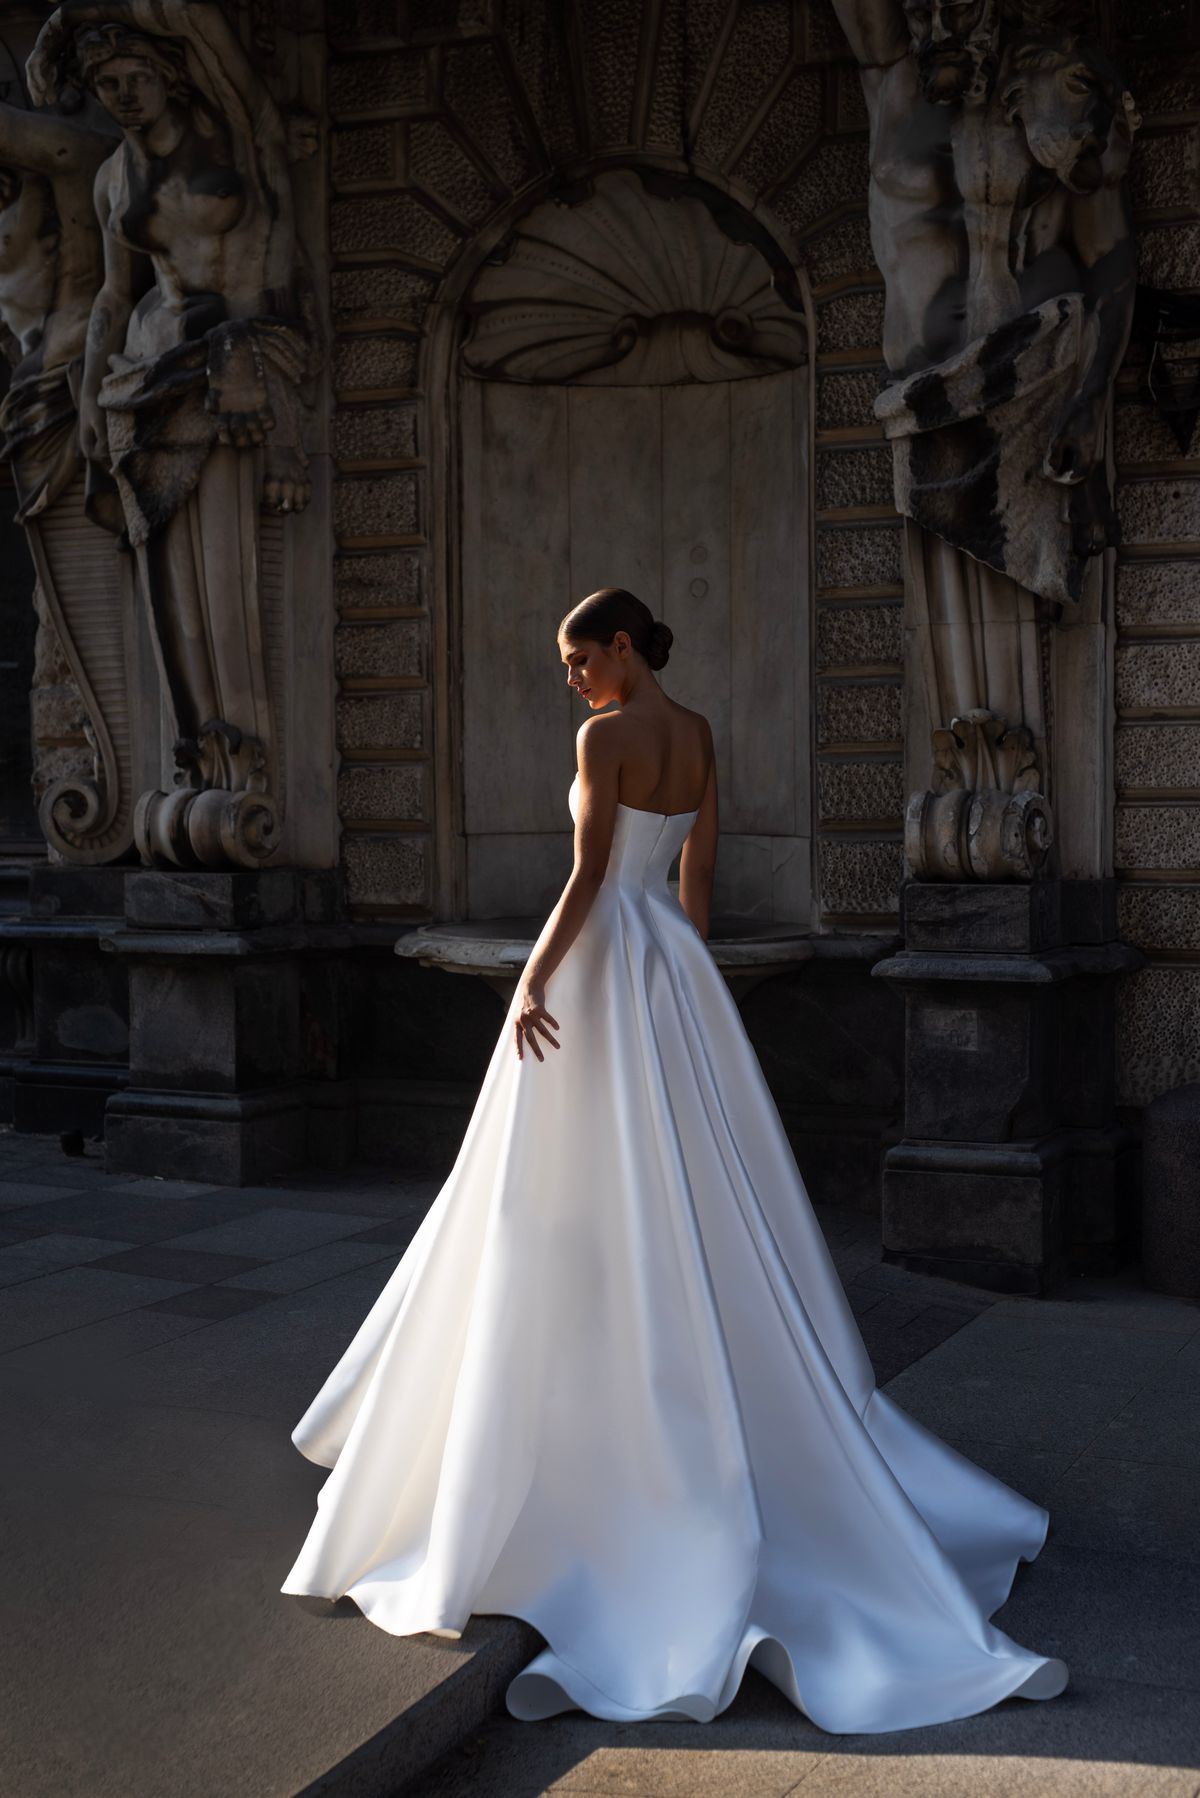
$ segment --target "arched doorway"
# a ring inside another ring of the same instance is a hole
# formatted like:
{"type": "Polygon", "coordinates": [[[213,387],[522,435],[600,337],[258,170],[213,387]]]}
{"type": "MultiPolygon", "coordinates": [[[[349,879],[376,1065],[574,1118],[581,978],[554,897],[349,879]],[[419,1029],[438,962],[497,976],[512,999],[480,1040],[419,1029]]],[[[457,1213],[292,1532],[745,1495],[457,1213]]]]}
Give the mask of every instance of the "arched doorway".
{"type": "Polygon", "coordinates": [[[553,903],[571,862],[566,798],[582,710],[568,694],[554,644],[555,624],[572,601],[601,585],[625,585],[641,596],[677,633],[665,684],[673,696],[708,713],[716,734],[723,820],[716,910],[746,918],[808,920],[811,900],[809,706],[809,366],[805,315],[779,296],[761,250],[728,235],[703,199],[621,168],[598,175],[571,205],[548,200],[531,211],[477,275],[464,304],[469,324],[458,367],[465,910],[473,918],[542,913],[553,903]]]}

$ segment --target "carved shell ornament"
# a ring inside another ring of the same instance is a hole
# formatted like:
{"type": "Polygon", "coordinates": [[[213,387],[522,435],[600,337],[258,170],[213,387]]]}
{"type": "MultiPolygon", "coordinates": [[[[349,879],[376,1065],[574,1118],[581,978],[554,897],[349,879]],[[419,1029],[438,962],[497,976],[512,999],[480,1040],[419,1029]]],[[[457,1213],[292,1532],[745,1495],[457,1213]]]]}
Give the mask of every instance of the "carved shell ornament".
{"type": "Polygon", "coordinates": [[[650,192],[634,170],[620,169],[597,175],[586,198],[574,204],[545,200],[520,221],[500,253],[477,274],[466,306],[472,325],[462,353],[466,368],[476,375],[520,382],[650,385],[727,380],[793,368],[807,359],[805,316],[788,305],[772,284],[771,268],[758,248],[726,237],[703,200],[687,194],[668,197],[650,192]]]}

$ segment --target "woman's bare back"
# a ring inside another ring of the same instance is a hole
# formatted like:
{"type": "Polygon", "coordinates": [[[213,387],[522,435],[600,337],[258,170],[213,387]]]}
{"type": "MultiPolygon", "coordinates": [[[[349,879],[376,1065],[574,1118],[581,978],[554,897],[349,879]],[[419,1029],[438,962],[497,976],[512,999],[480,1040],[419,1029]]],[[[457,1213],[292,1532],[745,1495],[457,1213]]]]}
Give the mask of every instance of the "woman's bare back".
{"type": "Polygon", "coordinates": [[[660,694],[661,703],[644,710],[631,706],[612,717],[612,725],[620,731],[621,757],[618,797],[621,803],[634,809],[667,814],[685,813],[699,808],[705,796],[713,760],[712,734],[707,718],[660,694]]]}

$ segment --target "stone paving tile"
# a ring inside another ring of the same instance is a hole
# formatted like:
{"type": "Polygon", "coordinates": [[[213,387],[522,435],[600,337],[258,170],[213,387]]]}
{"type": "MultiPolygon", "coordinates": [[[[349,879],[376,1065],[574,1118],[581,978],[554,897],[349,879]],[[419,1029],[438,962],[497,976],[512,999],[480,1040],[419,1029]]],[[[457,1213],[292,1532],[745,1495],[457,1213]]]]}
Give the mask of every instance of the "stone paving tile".
{"type": "Polygon", "coordinates": [[[69,1184],[55,1185],[41,1185],[21,1180],[6,1179],[0,1182],[0,1213],[7,1213],[19,1208],[24,1209],[36,1204],[45,1204],[58,1199],[72,1198],[81,1189],[69,1184]]]}
{"type": "Polygon", "coordinates": [[[53,1232],[39,1234],[0,1250],[0,1287],[8,1287],[59,1269],[95,1262],[112,1253],[115,1245],[112,1239],[53,1232]]]}
{"type": "Polygon", "coordinates": [[[224,1280],[262,1265],[256,1258],[174,1246],[168,1243],[135,1246],[118,1253],[108,1253],[97,1264],[111,1271],[186,1281],[198,1285],[224,1280]]]}
{"type": "MultiPolygon", "coordinates": [[[[1030,1451],[1019,1445],[1000,1443],[977,1437],[962,1437],[953,1444],[961,1454],[1035,1503],[1051,1509],[1051,1533],[1055,1534],[1058,1514],[1052,1499],[1057,1483],[1078,1458],[1074,1452],[1030,1451]]],[[[980,1427],[986,1427],[987,1419],[980,1419],[980,1427]]]]}
{"type": "Polygon", "coordinates": [[[1155,1463],[1200,1470],[1200,1364],[1186,1353],[1167,1366],[1154,1384],[1141,1392],[1110,1420],[1093,1445],[1093,1453],[1123,1461],[1155,1463]]]}
{"type": "Polygon", "coordinates": [[[266,1292],[242,1291],[211,1285],[188,1290],[155,1302],[149,1309],[168,1314],[216,1320],[222,1320],[256,1308],[270,1301],[275,1295],[266,1292]]]}
{"type": "Polygon", "coordinates": [[[258,1211],[227,1222],[199,1228],[165,1239],[167,1245],[270,1260],[281,1259],[327,1242],[368,1230],[378,1222],[371,1216],[306,1211],[277,1207],[258,1211]]]}
{"type": "Polygon", "coordinates": [[[186,1289],[182,1283],[105,1272],[86,1267],[76,1267],[30,1280],[7,1291],[0,1314],[0,1352],[58,1334],[75,1327],[175,1296],[186,1289]]]}
{"type": "Polygon", "coordinates": [[[152,1177],[142,1178],[125,1178],[111,1175],[112,1185],[106,1189],[114,1194],[147,1197],[162,1201],[182,1200],[227,1190],[212,1184],[152,1177]]]}
{"type": "Polygon", "coordinates": [[[971,1440],[985,1426],[990,1440],[1036,1451],[1081,1453],[1125,1402],[1125,1394],[1090,1384],[1066,1384],[1054,1373],[1017,1379],[1001,1375],[963,1374],[954,1369],[943,1372],[942,1356],[950,1354],[959,1338],[954,1336],[933,1355],[913,1365],[889,1384],[889,1395],[930,1429],[956,1446],[959,1440],[971,1440]]]}
{"type": "Polygon", "coordinates": [[[1147,1556],[1162,1556],[1200,1565],[1200,1481],[1194,1468],[1107,1459],[1095,1446],[1078,1458],[1053,1487],[1050,1502],[1056,1542],[1069,1546],[1147,1556]]]}
{"type": "Polygon", "coordinates": [[[948,1343],[940,1365],[947,1374],[970,1376],[996,1373],[1018,1381],[1026,1378],[1100,1387],[1127,1399],[1164,1371],[1180,1352],[1180,1338],[1169,1332],[1082,1326],[1060,1322],[1057,1315],[1032,1318],[1023,1313],[1014,1318],[1002,1301],[986,1313],[970,1331],[963,1331],[948,1343]]]}
{"type": "Polygon", "coordinates": [[[251,1271],[234,1274],[220,1283],[234,1288],[247,1287],[259,1292],[290,1293],[379,1260],[394,1263],[396,1256],[395,1249],[360,1237],[332,1242],[273,1263],[258,1265],[251,1271]]]}
{"type": "Polygon", "coordinates": [[[128,1194],[115,1196],[89,1190],[4,1214],[5,1224],[30,1222],[40,1227],[113,1238],[115,1242],[140,1243],[173,1239],[181,1233],[244,1217],[259,1208],[230,1191],[209,1195],[202,1199],[160,1202],[148,1197],[128,1194]]]}
{"type": "Polygon", "coordinates": [[[120,1361],[182,1334],[207,1327],[208,1320],[144,1308],[109,1317],[9,1351],[0,1358],[0,1371],[8,1372],[36,1372],[50,1375],[55,1369],[75,1380],[98,1365],[120,1361]]]}

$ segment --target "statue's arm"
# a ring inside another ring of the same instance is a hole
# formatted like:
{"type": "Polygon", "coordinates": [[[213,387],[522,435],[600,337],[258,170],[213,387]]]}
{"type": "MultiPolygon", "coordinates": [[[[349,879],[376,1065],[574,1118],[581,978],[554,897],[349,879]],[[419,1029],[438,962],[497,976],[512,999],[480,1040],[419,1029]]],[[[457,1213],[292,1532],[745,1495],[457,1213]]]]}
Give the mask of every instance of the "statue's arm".
{"type": "Polygon", "coordinates": [[[80,446],[88,461],[106,461],[107,441],[103,412],[99,405],[100,386],[109,370],[110,357],[123,348],[135,300],[134,254],[115,236],[110,225],[109,166],[106,162],[97,172],[95,183],[95,209],[101,232],[104,256],[104,281],[93,302],[88,325],[80,398],[80,446]]]}
{"type": "Polygon", "coordinates": [[[1114,185],[1075,200],[1072,217],[1072,235],[1085,306],[1084,348],[1075,389],[1057,425],[1046,458],[1046,472],[1053,478],[1068,483],[1083,481],[1102,458],[1109,395],[1125,355],[1132,321],[1137,279],[1137,257],[1128,200],[1123,187],[1114,185]]]}
{"type": "Polygon", "coordinates": [[[26,172],[54,178],[66,174],[91,173],[112,150],[113,142],[102,135],[53,116],[0,102],[0,162],[26,172]]]}
{"type": "Polygon", "coordinates": [[[899,0],[833,0],[834,11],[858,63],[864,70],[889,67],[906,55],[909,49],[909,34],[899,0]]]}

